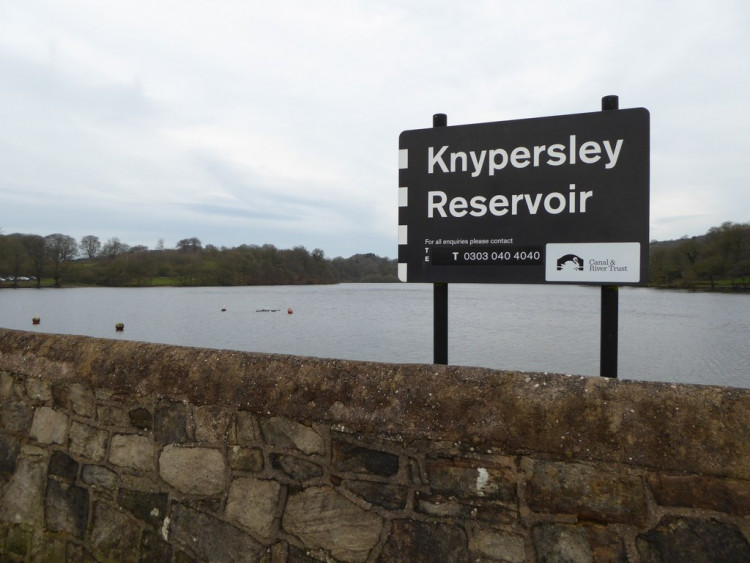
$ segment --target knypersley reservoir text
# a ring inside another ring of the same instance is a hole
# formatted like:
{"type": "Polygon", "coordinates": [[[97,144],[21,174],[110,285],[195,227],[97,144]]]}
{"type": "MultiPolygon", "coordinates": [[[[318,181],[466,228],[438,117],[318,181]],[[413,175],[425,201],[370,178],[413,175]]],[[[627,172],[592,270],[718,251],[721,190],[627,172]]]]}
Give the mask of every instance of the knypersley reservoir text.
{"type": "MultiPolygon", "coordinates": [[[[548,145],[518,146],[512,149],[498,148],[475,151],[450,151],[450,146],[428,147],[427,172],[431,175],[469,173],[473,179],[481,175],[494,176],[508,167],[519,169],[527,168],[552,167],[580,164],[602,166],[607,170],[613,169],[617,164],[624,143],[623,139],[584,142],[579,144],[576,135],[570,135],[567,144],[555,143],[548,145]]],[[[570,183],[566,190],[541,193],[498,194],[490,197],[483,195],[449,197],[444,190],[432,190],[427,192],[427,218],[467,217],[481,217],[489,213],[495,216],[526,214],[534,215],[541,211],[551,214],[570,213],[586,213],[588,200],[594,196],[593,189],[578,190],[576,184],[570,183]]]]}

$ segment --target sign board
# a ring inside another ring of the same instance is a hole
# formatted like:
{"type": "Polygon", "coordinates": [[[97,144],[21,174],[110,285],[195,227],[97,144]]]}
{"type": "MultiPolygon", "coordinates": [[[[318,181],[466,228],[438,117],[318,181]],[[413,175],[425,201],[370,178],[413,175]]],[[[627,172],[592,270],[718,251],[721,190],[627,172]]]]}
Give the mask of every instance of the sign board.
{"type": "Polygon", "coordinates": [[[649,231],[649,112],[642,108],[404,131],[399,138],[399,279],[410,282],[481,283],[567,283],[612,285],[639,285],[647,282],[649,231]]]}

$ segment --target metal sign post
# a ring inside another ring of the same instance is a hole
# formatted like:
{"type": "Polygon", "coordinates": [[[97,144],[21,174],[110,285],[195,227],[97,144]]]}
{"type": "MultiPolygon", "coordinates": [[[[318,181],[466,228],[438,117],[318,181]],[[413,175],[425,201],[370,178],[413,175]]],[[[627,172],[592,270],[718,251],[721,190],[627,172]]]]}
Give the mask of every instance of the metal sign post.
{"type": "MultiPolygon", "coordinates": [[[[437,282],[433,284],[433,306],[434,310],[433,317],[433,362],[436,364],[448,365],[448,283],[437,282]]],[[[433,127],[443,127],[447,126],[447,114],[433,114],[433,127]]]]}
{"type": "MultiPolygon", "coordinates": [[[[618,352],[619,296],[619,287],[615,285],[602,285],[601,290],[601,306],[600,353],[600,377],[618,378],[618,352]]],[[[619,110],[619,98],[614,94],[601,98],[602,111],[619,110]]]]}

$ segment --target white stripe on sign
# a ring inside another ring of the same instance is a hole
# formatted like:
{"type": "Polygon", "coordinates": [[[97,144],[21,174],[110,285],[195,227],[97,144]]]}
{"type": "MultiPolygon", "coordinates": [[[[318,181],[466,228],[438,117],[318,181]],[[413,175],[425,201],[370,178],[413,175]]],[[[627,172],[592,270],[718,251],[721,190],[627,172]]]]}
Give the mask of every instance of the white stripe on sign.
{"type": "Polygon", "coordinates": [[[400,187],[398,197],[398,207],[408,207],[408,187],[400,187]]]}
{"type": "Polygon", "coordinates": [[[407,281],[407,264],[405,263],[398,263],[398,277],[400,281],[405,282],[407,281]]]}
{"type": "Polygon", "coordinates": [[[408,167],[408,149],[400,149],[399,152],[399,169],[407,169],[408,167]]]}
{"type": "Polygon", "coordinates": [[[408,227],[405,225],[399,225],[398,230],[398,244],[401,245],[407,244],[407,233],[408,227]]]}

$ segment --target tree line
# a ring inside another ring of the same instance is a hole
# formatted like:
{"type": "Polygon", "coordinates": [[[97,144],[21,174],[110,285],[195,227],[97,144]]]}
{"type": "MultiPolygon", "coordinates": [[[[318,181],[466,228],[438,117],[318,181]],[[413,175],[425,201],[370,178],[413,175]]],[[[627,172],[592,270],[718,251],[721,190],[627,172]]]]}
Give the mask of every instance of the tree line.
{"type": "Polygon", "coordinates": [[[83,236],[79,241],[67,235],[57,233],[45,236],[22,234],[0,235],[0,285],[8,287],[53,285],[146,286],[160,285],[205,286],[316,284],[328,284],[344,282],[396,282],[397,261],[372,254],[359,254],[346,258],[328,259],[320,248],[310,251],[300,245],[291,249],[280,249],[272,245],[243,245],[231,248],[204,245],[196,236],[180,240],[173,249],[167,249],[161,240],[152,251],[144,246],[131,246],[114,237],[104,242],[94,235],[83,236]]]}
{"type": "Polygon", "coordinates": [[[747,290],[750,286],[750,223],[740,223],[726,222],[719,226],[711,228],[704,235],[659,242],[652,242],[650,246],[650,265],[649,272],[650,286],[692,289],[724,289],[747,290]]]}
{"type": "MultiPolygon", "coordinates": [[[[196,237],[182,239],[170,250],[160,240],[154,250],[143,246],[131,246],[114,237],[104,241],[93,235],[84,236],[78,241],[67,235],[57,233],[45,236],[26,234],[0,235],[0,287],[54,285],[147,286],[159,285],[210,286],[305,284],[328,284],[344,282],[397,282],[397,261],[370,253],[329,259],[320,248],[309,252],[303,245],[283,250],[271,245],[242,245],[230,248],[205,245],[196,237]]],[[[667,241],[652,241],[650,245],[649,285],[656,287],[693,289],[750,289],[750,223],[726,222],[703,235],[667,241]]]]}

